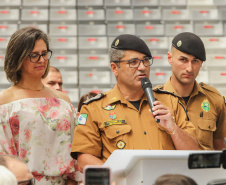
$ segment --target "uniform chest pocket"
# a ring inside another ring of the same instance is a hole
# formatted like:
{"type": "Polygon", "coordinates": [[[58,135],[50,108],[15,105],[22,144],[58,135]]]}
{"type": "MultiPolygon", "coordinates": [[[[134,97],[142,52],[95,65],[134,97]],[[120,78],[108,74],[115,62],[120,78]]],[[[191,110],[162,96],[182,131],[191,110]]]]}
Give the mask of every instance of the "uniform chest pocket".
{"type": "Polygon", "coordinates": [[[131,126],[129,125],[113,125],[111,126],[110,126],[104,129],[104,131],[106,135],[107,138],[112,139],[116,138],[117,137],[121,136],[125,134],[128,134],[131,130],[131,126]]]}
{"type": "Polygon", "coordinates": [[[214,120],[209,120],[201,118],[197,120],[198,130],[198,138],[199,140],[202,144],[207,145],[211,147],[213,147],[213,133],[216,129],[216,121],[214,120]]]}

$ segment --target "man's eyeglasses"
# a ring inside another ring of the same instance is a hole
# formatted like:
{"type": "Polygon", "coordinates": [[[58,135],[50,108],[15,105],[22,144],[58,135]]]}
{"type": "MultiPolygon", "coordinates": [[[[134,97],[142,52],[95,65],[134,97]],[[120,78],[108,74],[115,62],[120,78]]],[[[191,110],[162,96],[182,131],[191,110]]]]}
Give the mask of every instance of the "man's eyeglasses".
{"type": "Polygon", "coordinates": [[[35,185],[35,178],[32,178],[32,179],[24,181],[20,181],[19,180],[18,185],[35,185]]]}
{"type": "Polygon", "coordinates": [[[145,67],[151,66],[153,63],[153,58],[151,57],[147,57],[141,60],[139,59],[123,60],[117,61],[113,61],[114,63],[127,62],[128,62],[130,68],[138,68],[141,62],[142,62],[145,67]]]}
{"type": "Polygon", "coordinates": [[[30,57],[30,61],[33,63],[35,63],[39,61],[41,56],[42,56],[44,60],[49,60],[50,59],[52,55],[52,51],[48,50],[50,51],[47,51],[41,54],[41,55],[36,53],[32,53],[28,55],[30,57]]]}

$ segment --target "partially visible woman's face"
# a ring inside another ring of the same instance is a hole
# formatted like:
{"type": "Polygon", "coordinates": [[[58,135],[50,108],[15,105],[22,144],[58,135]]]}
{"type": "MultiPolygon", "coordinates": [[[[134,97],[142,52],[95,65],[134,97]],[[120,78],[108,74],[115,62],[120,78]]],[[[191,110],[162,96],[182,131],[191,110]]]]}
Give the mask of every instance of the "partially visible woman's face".
{"type": "Polygon", "coordinates": [[[37,40],[33,49],[31,53],[27,57],[24,61],[22,65],[21,72],[22,78],[41,78],[44,74],[46,70],[48,62],[49,62],[48,60],[44,60],[43,56],[47,54],[47,47],[45,42],[41,39],[39,40],[37,40]],[[39,58],[39,55],[44,55],[42,56],[39,58]],[[37,61],[38,57],[39,59],[38,61],[37,61]],[[32,60],[33,62],[30,61],[32,60]],[[37,62],[35,62],[36,60],[37,62]]]}

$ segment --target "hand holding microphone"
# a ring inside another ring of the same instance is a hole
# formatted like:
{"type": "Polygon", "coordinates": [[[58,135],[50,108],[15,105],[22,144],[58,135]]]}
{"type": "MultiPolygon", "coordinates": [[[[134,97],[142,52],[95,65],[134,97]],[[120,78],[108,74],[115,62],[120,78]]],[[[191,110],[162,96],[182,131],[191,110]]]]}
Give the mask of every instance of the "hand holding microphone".
{"type": "MultiPolygon", "coordinates": [[[[158,101],[156,101],[156,112],[159,112],[154,116],[158,116],[161,115],[161,117],[162,123],[160,123],[160,119],[155,118],[156,122],[159,123],[165,128],[167,133],[171,135],[174,135],[176,128],[176,124],[174,121],[169,109],[163,105],[158,101]]],[[[152,85],[149,79],[149,78],[146,77],[141,79],[141,84],[144,91],[147,97],[151,110],[151,112],[153,112],[152,108],[153,109],[155,105],[153,104],[155,101],[155,100],[152,89],[152,85]]]]}
{"type": "MultiPolygon", "coordinates": [[[[141,80],[141,84],[144,91],[147,97],[151,110],[151,112],[154,106],[153,104],[155,100],[152,89],[152,85],[148,77],[143,78],[141,80]]],[[[156,122],[159,123],[160,121],[160,120],[155,118],[156,122]]]]}

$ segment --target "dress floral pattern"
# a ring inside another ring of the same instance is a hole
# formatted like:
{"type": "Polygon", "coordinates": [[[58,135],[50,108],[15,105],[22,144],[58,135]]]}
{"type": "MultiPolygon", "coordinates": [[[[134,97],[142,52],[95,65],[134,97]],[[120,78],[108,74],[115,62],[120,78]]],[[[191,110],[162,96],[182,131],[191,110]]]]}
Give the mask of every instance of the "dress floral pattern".
{"type": "Polygon", "coordinates": [[[36,179],[36,184],[41,185],[61,185],[65,184],[65,179],[70,178],[77,181],[81,181],[81,175],[76,166],[76,161],[72,159],[70,155],[71,145],[76,119],[75,110],[71,104],[61,99],[55,98],[28,98],[14,101],[0,106],[0,153],[3,153],[21,157],[27,164],[36,179]]]}

